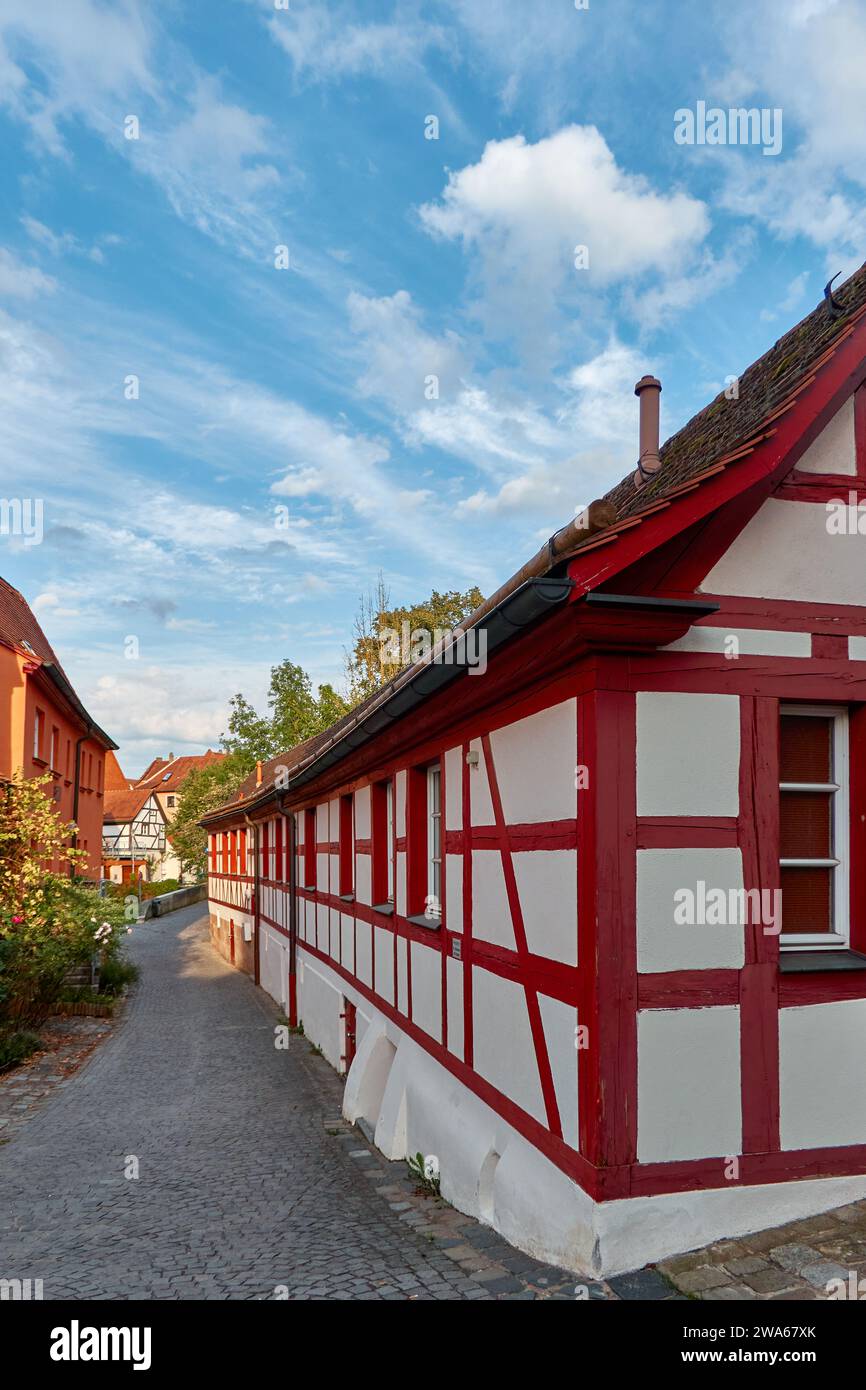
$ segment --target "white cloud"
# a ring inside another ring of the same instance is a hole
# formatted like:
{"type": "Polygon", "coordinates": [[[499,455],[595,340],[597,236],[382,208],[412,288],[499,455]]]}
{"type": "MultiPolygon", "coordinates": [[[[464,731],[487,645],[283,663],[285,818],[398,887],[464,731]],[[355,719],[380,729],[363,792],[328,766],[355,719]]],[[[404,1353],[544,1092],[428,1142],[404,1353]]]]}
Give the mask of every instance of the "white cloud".
{"type": "Polygon", "coordinates": [[[269,121],[221,98],[219,84],[211,77],[198,77],[188,105],[171,124],[158,126],[152,133],[145,125],[138,142],[127,142],[135,162],[161,185],[176,215],[222,243],[233,243],[252,256],[272,255],[279,233],[267,199],[280,181],[280,175],[271,161],[275,143],[269,121]]]}
{"type": "Polygon", "coordinates": [[[365,74],[396,79],[405,78],[407,67],[418,67],[428,48],[447,46],[447,34],[443,29],[398,12],[393,20],[363,24],[352,22],[352,11],[345,5],[311,3],[295,0],[290,9],[272,15],[268,23],[270,34],[288,56],[298,77],[313,82],[333,81],[365,74]]]}
{"type": "Polygon", "coordinates": [[[1,89],[14,115],[26,121],[38,142],[57,155],[65,150],[60,123],[74,116],[106,120],[118,97],[154,92],[154,85],[149,66],[152,38],[139,6],[125,0],[100,3],[96,0],[65,0],[59,5],[30,4],[28,0],[4,0],[0,17],[0,66],[11,71],[15,80],[1,89]],[[24,64],[39,66],[43,81],[33,81],[26,78],[24,64]]]}
{"type": "Polygon", "coordinates": [[[0,247],[0,297],[10,297],[28,300],[38,295],[53,292],[56,288],[56,279],[46,275],[36,267],[26,265],[7,249],[0,247]]]}
{"type": "Polygon", "coordinates": [[[358,382],[362,395],[379,397],[403,412],[423,407],[427,378],[436,376],[440,399],[455,394],[468,367],[463,347],[457,334],[448,330],[441,339],[434,337],[422,327],[420,313],[407,291],[401,290],[389,297],[373,298],[354,292],[349,296],[348,305],[352,331],[364,339],[365,368],[358,382]]]}
{"type": "MultiPolygon", "coordinates": [[[[10,80],[0,90],[0,99],[17,119],[26,123],[36,144],[53,156],[69,158],[64,129],[72,121],[84,121],[119,156],[127,159],[162,189],[175,213],[200,231],[253,257],[272,251],[278,229],[272,206],[280,178],[271,158],[275,142],[267,119],[223,98],[219,81],[201,70],[186,53],[159,31],[155,19],[129,0],[105,4],[95,0],[67,0],[55,5],[30,4],[28,0],[4,0],[0,15],[0,78],[5,70],[10,80]],[[139,120],[139,139],[124,139],[123,122],[129,114],[139,120]]],[[[103,256],[98,242],[89,254],[97,261],[103,256]]],[[[30,233],[39,236],[41,224],[34,222],[30,233]]],[[[54,249],[64,248],[62,236],[54,249]]]]}
{"type": "Polygon", "coordinates": [[[858,0],[803,0],[782,16],[773,0],[761,0],[725,28],[731,61],[740,74],[741,86],[757,105],[768,103],[783,110],[784,147],[781,155],[773,159],[750,159],[747,152],[731,151],[722,202],[733,212],[758,219],[783,239],[804,236],[825,252],[828,274],[843,267],[847,272],[862,260],[866,236],[866,212],[863,194],[866,187],[866,126],[863,101],[862,56],[866,48],[866,13],[858,0]]]}
{"type": "Polygon", "coordinates": [[[729,237],[720,254],[716,255],[707,247],[702,249],[694,265],[683,273],[673,275],[644,290],[627,287],[622,306],[626,316],[637,322],[644,331],[651,331],[668,322],[696,304],[710,297],[734,281],[751,255],[754,242],[754,233],[748,229],[741,229],[729,237]]]}
{"type": "Polygon", "coordinates": [[[781,314],[787,318],[801,306],[811,274],[808,270],[801,272],[790,281],[783,297],[774,310],[761,310],[760,319],[765,322],[772,322],[781,314]]]}
{"type": "MultiPolygon", "coordinates": [[[[570,0],[535,0],[517,5],[504,5],[485,0],[449,0],[450,5],[470,44],[498,77],[500,103],[509,112],[531,87],[533,98],[548,124],[558,124],[562,111],[573,99],[575,64],[583,64],[586,44],[592,45],[595,35],[590,12],[579,12],[570,0]]],[[[626,32],[618,40],[624,44],[629,40],[626,32]]]]}
{"type": "Polygon", "coordinates": [[[593,290],[652,271],[672,275],[703,241],[710,225],[705,204],[683,192],[657,192],[645,177],[623,171],[597,128],[571,125],[532,145],[521,135],[488,143],[478,163],[450,173],[440,201],[420,207],[421,222],[431,234],[460,242],[476,258],[486,298],[498,304],[501,324],[513,328],[516,315],[532,322],[544,319],[583,290],[593,290]],[[574,258],[577,245],[589,248],[589,269],[575,269],[574,258]]]}
{"type": "Polygon", "coordinates": [[[349,298],[351,326],[359,344],[358,355],[365,365],[357,384],[362,396],[382,399],[396,414],[402,439],[414,449],[431,447],[467,462],[484,471],[500,471],[503,465],[535,464],[564,446],[557,428],[538,406],[507,381],[481,383],[462,338],[450,329],[437,338],[424,327],[421,312],[404,289],[387,298],[369,298],[354,292],[349,298]]]}
{"type": "Polygon", "coordinates": [[[20,220],[22,225],[30,238],[47,250],[52,257],[59,258],[68,255],[80,255],[98,263],[104,263],[104,246],[119,244],[121,238],[114,234],[107,234],[100,237],[89,247],[68,231],[57,233],[40,221],[28,215],[23,215],[20,220]]]}
{"type": "Polygon", "coordinates": [[[482,488],[464,498],[459,507],[461,515],[502,516],[534,515],[547,518],[551,530],[577,511],[590,499],[605,491],[623,476],[637,447],[638,407],[633,391],[635,381],[648,367],[642,354],[613,339],[605,349],[590,360],[572,369],[560,383],[561,401],[555,424],[550,424],[544,448],[527,467],[512,473],[496,488],[482,488]]]}

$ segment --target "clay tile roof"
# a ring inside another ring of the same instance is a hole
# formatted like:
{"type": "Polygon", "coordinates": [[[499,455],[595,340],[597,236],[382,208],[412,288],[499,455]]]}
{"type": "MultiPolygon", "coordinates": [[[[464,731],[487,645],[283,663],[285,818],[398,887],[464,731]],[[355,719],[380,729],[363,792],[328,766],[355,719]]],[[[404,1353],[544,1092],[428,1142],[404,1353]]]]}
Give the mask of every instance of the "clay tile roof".
{"type": "Polygon", "coordinates": [[[134,783],[124,775],[117,758],[111,750],[107,750],[105,761],[104,784],[106,791],[127,790],[131,788],[134,783]]]}
{"type": "Polygon", "coordinates": [[[148,784],[152,790],[177,791],[190,772],[222,760],[226,754],[208,749],[203,755],[182,755],[171,760],[155,758],[135,784],[138,787],[148,784]]]}
{"type": "Polygon", "coordinates": [[[152,794],[152,788],[135,787],[130,789],[105,790],[104,799],[104,823],[125,823],[133,820],[152,794]]]}
{"type": "Polygon", "coordinates": [[[660,451],[662,468],[647,484],[635,489],[631,474],[607,493],[605,499],[615,505],[619,520],[638,515],[677,488],[706,472],[714,464],[759,434],[762,427],[802,380],[806,381],[814,365],[866,308],[866,262],[833,295],[846,311],[842,317],[832,319],[822,298],[820,305],[775,343],[772,348],[740,374],[738,400],[726,399],[723,391],[664,444],[660,451]]]}
{"type": "Polygon", "coordinates": [[[22,594],[0,577],[0,642],[32,653],[35,661],[39,662],[46,676],[58,690],[63,699],[74,709],[78,717],[89,724],[92,735],[108,749],[116,747],[108,735],[95,724],[81,702],[35,616],[22,594]]]}
{"type": "Polygon", "coordinates": [[[25,642],[36,656],[44,662],[53,664],[62,671],[57,657],[23,595],[0,577],[0,640],[20,648],[25,642]]]}
{"type": "MultiPolygon", "coordinates": [[[[326,730],[302,742],[286,752],[262,763],[262,778],[260,786],[257,780],[257,771],[253,770],[242,782],[230,805],[245,802],[274,785],[279,767],[284,767],[290,776],[301,761],[326,743],[350,716],[346,715],[326,730]]],[[[357,714],[357,708],[351,714],[357,714]]]]}

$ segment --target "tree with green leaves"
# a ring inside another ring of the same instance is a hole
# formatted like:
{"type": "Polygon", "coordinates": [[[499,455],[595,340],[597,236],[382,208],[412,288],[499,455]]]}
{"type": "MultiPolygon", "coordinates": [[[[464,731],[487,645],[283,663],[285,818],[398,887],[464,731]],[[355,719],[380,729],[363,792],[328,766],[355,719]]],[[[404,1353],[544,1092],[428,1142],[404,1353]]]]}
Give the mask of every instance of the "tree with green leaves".
{"type": "Polygon", "coordinates": [[[287,752],[298,744],[328,728],[348,711],[350,706],[329,684],[320,685],[315,693],[310,678],[300,666],[286,659],[272,668],[268,697],[268,714],[260,715],[241,692],[231,698],[228,730],[220,742],[228,757],[193,771],[186,778],[180,791],[170,837],[184,871],[195,873],[200,879],[206,872],[207,833],[198,825],[203,816],[229,801],[259,760],[266,761],[287,752]]]}
{"type": "Polygon", "coordinates": [[[227,757],[192,770],[184,780],[178,795],[175,817],[169,829],[170,838],[184,873],[193,873],[200,880],[205,877],[207,866],[207,832],[198,824],[203,816],[221,806],[231,799],[250,770],[243,759],[235,753],[227,757]]]}
{"type": "Polygon", "coordinates": [[[346,678],[352,704],[356,704],[373,694],[396,676],[406,662],[401,642],[394,639],[405,631],[429,633],[433,639],[440,632],[453,630],[484,601],[477,585],[464,592],[453,590],[442,593],[434,590],[428,598],[412,606],[392,607],[389,592],[380,572],[375,592],[362,595],[354,623],[352,650],[346,654],[346,678]]]}
{"type": "Polygon", "coordinates": [[[229,801],[257,762],[276,758],[325,730],[392,679],[403,666],[402,657],[397,658],[385,634],[401,633],[405,621],[411,631],[451,631],[483,601],[480,590],[433,592],[428,599],[409,607],[391,607],[390,596],[380,573],[375,592],[362,595],[355,621],[352,652],[346,655],[347,696],[325,683],[316,688],[303,668],[287,659],[272,667],[265,715],[258,712],[241,692],[231,698],[228,729],[220,741],[227,758],[190,773],[182,786],[170,835],[184,870],[203,878],[206,871],[206,834],[198,823],[204,815],[229,801]]]}
{"type": "Polygon", "coordinates": [[[320,685],[314,694],[311,679],[302,667],[286,659],[272,668],[268,697],[269,715],[260,716],[241,693],[231,698],[228,731],[220,741],[225,752],[235,755],[248,771],[257,761],[275,757],[327,728],[352,708],[329,684],[320,685]]]}

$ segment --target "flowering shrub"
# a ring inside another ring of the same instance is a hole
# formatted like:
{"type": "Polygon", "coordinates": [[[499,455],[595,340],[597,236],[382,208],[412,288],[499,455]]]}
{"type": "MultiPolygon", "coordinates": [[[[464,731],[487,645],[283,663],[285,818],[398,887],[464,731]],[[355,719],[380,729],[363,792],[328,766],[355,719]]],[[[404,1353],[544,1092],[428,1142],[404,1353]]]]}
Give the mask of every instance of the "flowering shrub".
{"type": "Polygon", "coordinates": [[[116,956],[126,932],[123,903],[100,899],[94,888],[63,873],[45,870],[45,863],[67,865],[74,870],[84,855],[69,844],[76,827],[62,822],[44,792],[45,777],[29,781],[18,777],[0,793],[0,1035],[39,1025],[50,1011],[70,970],[97,957],[106,961],[116,956]]]}

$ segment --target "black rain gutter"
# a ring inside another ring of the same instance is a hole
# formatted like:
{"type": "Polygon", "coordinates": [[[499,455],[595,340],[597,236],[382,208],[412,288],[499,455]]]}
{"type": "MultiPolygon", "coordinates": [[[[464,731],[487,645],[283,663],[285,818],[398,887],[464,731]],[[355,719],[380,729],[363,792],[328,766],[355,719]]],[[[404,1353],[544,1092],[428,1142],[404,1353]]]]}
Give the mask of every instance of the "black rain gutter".
{"type": "Polygon", "coordinates": [[[119,746],[94,722],[66,678],[55,664],[42,662],[39,669],[44,672],[59,691],[78,716],[87,726],[86,738],[95,735],[110,749],[117,750],[119,746]]]}
{"type": "MultiPolygon", "coordinates": [[[[295,776],[290,775],[284,792],[296,790],[318,777],[358,748],[367,743],[430,697],[444,689],[472,668],[464,662],[460,664],[440,659],[467,635],[461,632],[456,641],[437,651],[437,659],[429,659],[398,685],[342,730],[295,776]]],[[[468,631],[487,633],[487,657],[521,631],[537,622],[566,600],[576,585],[569,577],[532,577],[505,597],[468,631]]],[[[274,789],[270,787],[257,801],[245,806],[248,812],[273,797],[274,789]]]]}
{"type": "Polygon", "coordinates": [[[625,609],[690,614],[696,618],[709,615],[719,611],[720,603],[700,600],[679,599],[642,595],[627,595],[610,592],[589,591],[583,600],[587,605],[617,609],[625,609]]]}

